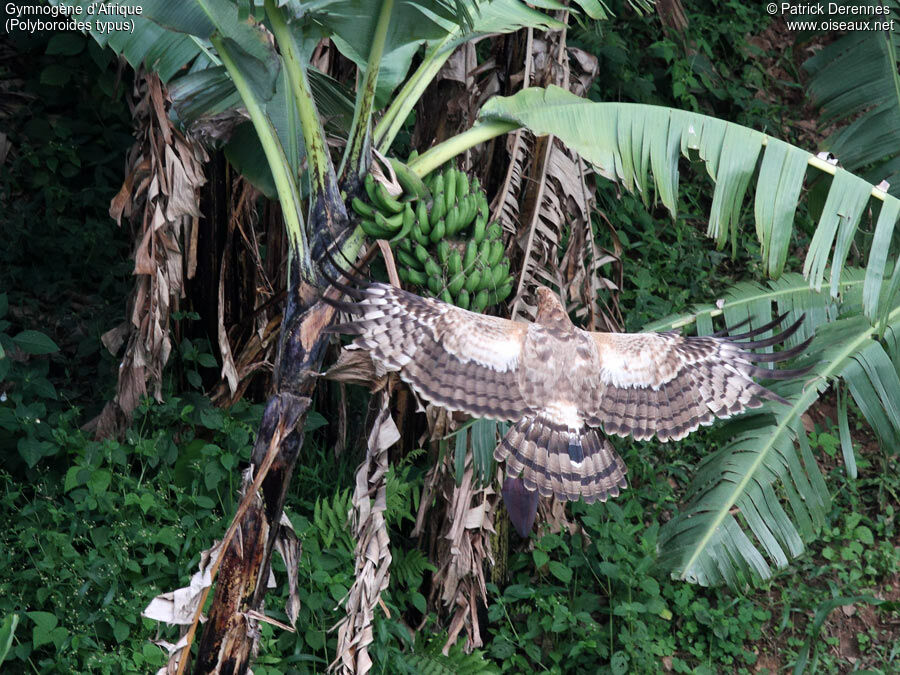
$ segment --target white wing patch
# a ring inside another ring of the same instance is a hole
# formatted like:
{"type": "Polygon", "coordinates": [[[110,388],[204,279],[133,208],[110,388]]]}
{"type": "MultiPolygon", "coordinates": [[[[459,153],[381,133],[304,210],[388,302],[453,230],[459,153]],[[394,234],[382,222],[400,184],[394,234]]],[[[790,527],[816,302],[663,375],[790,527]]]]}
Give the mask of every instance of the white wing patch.
{"type": "Polygon", "coordinates": [[[436,328],[436,334],[440,336],[442,345],[457,358],[463,362],[474,361],[497,372],[509,372],[518,368],[527,326],[495,317],[475,314],[451,306],[441,318],[436,328]]]}
{"type": "Polygon", "coordinates": [[[654,391],[677,375],[682,364],[680,357],[671,347],[670,339],[666,336],[652,333],[638,333],[636,334],[602,334],[602,340],[596,338],[600,366],[599,375],[602,381],[620,388],[650,388],[654,391]]]}

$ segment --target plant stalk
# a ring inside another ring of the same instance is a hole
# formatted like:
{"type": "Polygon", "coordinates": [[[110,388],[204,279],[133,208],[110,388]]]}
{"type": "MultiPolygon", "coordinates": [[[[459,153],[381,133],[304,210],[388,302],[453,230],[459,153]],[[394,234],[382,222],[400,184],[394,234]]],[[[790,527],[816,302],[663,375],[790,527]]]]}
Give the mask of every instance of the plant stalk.
{"type": "Polygon", "coordinates": [[[244,74],[239,68],[221,38],[214,35],[210,40],[230,75],[250,117],[261,143],[274,180],[288,236],[290,255],[297,257],[303,267],[310,270],[299,196],[283,147],[271,123],[252,90],[244,74]]]}
{"type": "Polygon", "coordinates": [[[310,174],[310,193],[314,194],[323,192],[328,182],[328,173],[333,171],[326,145],[324,132],[315,106],[305,69],[299,60],[299,48],[280,8],[271,0],[265,0],[265,11],[283,59],[283,66],[287,74],[297,108],[304,140],[310,174]]]}
{"type": "Polygon", "coordinates": [[[418,176],[423,177],[445,162],[474,146],[519,128],[519,124],[513,122],[499,121],[492,120],[478,123],[466,131],[451,138],[433,147],[414,160],[409,166],[418,176]]]}
{"type": "Polygon", "coordinates": [[[379,71],[394,4],[394,0],[383,0],[381,6],[367,62],[364,83],[358,94],[348,144],[339,169],[342,184],[355,182],[351,179],[347,181],[351,172],[357,171],[357,177],[365,168],[361,163],[365,147],[369,137],[372,113],[379,71]]]}
{"type": "Polygon", "coordinates": [[[373,143],[381,153],[386,154],[397,134],[413,108],[429,85],[452,54],[453,50],[444,47],[456,35],[451,33],[430,51],[416,70],[406,81],[376,125],[373,134],[373,143]]]}

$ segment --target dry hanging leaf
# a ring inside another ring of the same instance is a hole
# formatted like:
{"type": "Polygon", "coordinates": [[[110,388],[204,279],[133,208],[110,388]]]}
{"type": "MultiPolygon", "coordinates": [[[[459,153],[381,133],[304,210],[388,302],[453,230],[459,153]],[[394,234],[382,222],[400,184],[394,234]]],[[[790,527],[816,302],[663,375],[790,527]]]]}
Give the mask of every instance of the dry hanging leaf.
{"type": "Polygon", "coordinates": [[[279,533],[276,539],[274,547],[281,557],[284,563],[289,587],[289,593],[285,612],[290,619],[292,626],[296,626],[300,605],[298,586],[298,572],[299,560],[302,553],[302,547],[290,520],[284,512],[282,512],[279,533]]]}
{"type": "Polygon", "coordinates": [[[176,130],[166,112],[167,99],[157,75],[144,73],[135,81],[133,115],[138,129],[136,141],[129,154],[128,163],[130,168],[120,190],[111,201],[110,214],[119,224],[123,215],[128,216],[136,228],[134,259],[135,286],[131,296],[130,329],[117,328],[104,335],[106,347],[116,351],[127,340],[125,351],[120,364],[115,398],[107,404],[99,416],[87,425],[99,436],[118,435],[128,423],[135,407],[146,393],[148,384],[153,395],[161,401],[162,370],[173,348],[169,332],[170,314],[183,292],[183,259],[180,242],[183,235],[199,215],[197,190],[204,184],[203,163],[208,159],[201,145],[190,142],[176,130]]]}
{"type": "Polygon", "coordinates": [[[212,583],[211,570],[214,566],[220,554],[221,542],[215,542],[211,548],[202,552],[197,572],[191,577],[189,586],[159,595],[142,611],[141,616],[173,625],[191,625],[205,591],[212,583]]]}
{"type": "Polygon", "coordinates": [[[351,519],[353,529],[357,537],[355,575],[355,580],[345,599],[346,617],[337,624],[338,636],[337,656],[329,667],[330,672],[363,675],[371,669],[372,663],[367,647],[373,642],[372,628],[376,606],[380,605],[381,593],[388,587],[391,559],[387,527],[384,517],[386,506],[386,476],[388,469],[387,449],[400,439],[400,434],[391,417],[388,406],[389,394],[383,391],[378,394],[378,413],[369,436],[366,458],[357,471],[351,519]]]}

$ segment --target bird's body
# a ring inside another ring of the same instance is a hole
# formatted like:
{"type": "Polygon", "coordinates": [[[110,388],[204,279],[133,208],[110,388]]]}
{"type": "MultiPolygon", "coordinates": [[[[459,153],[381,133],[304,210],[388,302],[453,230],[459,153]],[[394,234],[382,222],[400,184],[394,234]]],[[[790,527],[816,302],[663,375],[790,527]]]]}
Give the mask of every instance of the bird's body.
{"type": "Polygon", "coordinates": [[[805,344],[777,355],[755,353],[748,350],[781,342],[795,330],[800,322],[768,340],[738,343],[734,340],[754,336],[774,327],[778,321],[736,337],[683,337],[674,332],[625,334],[588,332],[573,325],[556,295],[547,288],[538,288],[538,309],[535,323],[520,323],[475,313],[375,282],[358,289],[345,289],[359,301],[353,304],[336,303],[354,318],[332,330],[358,335],[352,346],[367,349],[380,373],[394,371],[422,397],[446,409],[514,423],[494,453],[498,461],[506,460],[508,474],[521,477],[527,489],[564,499],[605,500],[626,486],[626,467],[606,437],[595,430],[645,440],[657,436],[661,441],[678,440],[698,427],[762,404],[761,399],[781,399],[753,380],[752,376],[781,377],[797,373],[759,368],[752,362],[781,360],[800,352],[805,344]]]}

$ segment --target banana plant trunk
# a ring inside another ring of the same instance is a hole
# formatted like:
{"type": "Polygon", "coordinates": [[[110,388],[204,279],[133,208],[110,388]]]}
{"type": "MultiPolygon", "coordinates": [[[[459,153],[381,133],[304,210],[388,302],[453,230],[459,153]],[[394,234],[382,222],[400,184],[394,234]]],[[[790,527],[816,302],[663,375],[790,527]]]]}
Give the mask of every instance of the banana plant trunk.
{"type": "Polygon", "coordinates": [[[260,490],[242,516],[238,533],[223,552],[214,599],[199,645],[199,651],[193,672],[226,674],[247,672],[259,638],[257,623],[249,613],[262,612],[272,553],[279,530],[284,503],[295,465],[302,449],[304,423],[328,340],[328,334],[322,331],[333,319],[334,309],[320,300],[321,291],[313,281],[303,278],[295,257],[290,267],[288,300],[286,304],[277,364],[277,392],[267,403],[251,458],[254,471],[259,471],[270,453],[274,456],[260,490]]]}

